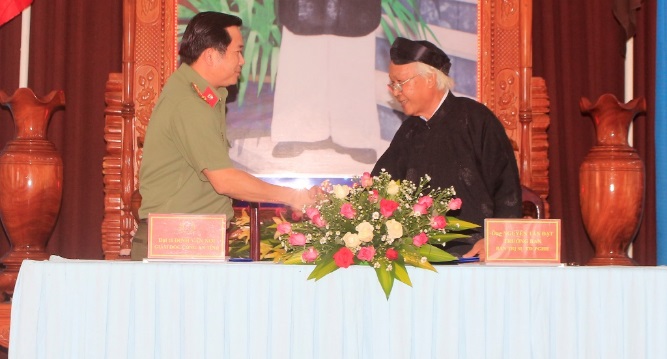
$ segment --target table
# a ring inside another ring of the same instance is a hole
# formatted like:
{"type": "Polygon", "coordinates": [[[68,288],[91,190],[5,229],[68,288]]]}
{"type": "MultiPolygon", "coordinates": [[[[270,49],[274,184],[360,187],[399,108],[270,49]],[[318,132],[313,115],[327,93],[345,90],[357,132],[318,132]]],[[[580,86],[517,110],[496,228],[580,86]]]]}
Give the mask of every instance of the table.
{"type": "Polygon", "coordinates": [[[386,299],[371,268],[358,266],[338,270],[316,282],[306,280],[313,267],[265,263],[154,263],[52,259],[48,261],[25,261],[21,267],[13,299],[9,358],[413,358],[667,358],[667,269],[660,267],[507,267],[478,265],[438,266],[438,273],[409,267],[412,288],[396,281],[390,298],[386,299]]]}

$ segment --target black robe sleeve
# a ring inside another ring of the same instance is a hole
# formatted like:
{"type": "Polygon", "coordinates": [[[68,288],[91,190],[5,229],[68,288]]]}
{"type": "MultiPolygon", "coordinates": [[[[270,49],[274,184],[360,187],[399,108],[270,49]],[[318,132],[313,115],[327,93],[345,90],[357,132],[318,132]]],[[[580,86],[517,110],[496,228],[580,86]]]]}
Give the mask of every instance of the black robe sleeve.
{"type": "Polygon", "coordinates": [[[461,210],[449,214],[481,226],[478,230],[472,232],[470,238],[453,243],[448,243],[447,250],[454,255],[461,255],[467,252],[475,242],[484,236],[484,218],[516,218],[521,216],[521,191],[515,155],[504,128],[493,112],[480,103],[469,98],[459,98],[450,93],[443,104],[429,120],[425,121],[417,117],[410,117],[400,127],[386,152],[380,157],[371,174],[378,175],[383,168],[397,179],[407,179],[417,183],[421,177],[428,174],[431,178],[430,185],[434,188],[454,187],[458,197],[462,199],[463,203],[461,210]]]}

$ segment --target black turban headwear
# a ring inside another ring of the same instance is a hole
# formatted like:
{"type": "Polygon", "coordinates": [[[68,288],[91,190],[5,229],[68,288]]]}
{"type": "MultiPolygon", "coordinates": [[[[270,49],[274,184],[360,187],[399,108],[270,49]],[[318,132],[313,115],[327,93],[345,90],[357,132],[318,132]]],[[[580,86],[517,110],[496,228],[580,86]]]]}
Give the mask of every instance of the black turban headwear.
{"type": "Polygon", "coordinates": [[[394,64],[401,65],[416,62],[421,62],[431,66],[441,71],[446,75],[449,75],[449,71],[451,66],[451,62],[448,56],[439,48],[430,42],[426,41],[414,41],[401,37],[397,37],[390,49],[390,59],[394,64]]]}

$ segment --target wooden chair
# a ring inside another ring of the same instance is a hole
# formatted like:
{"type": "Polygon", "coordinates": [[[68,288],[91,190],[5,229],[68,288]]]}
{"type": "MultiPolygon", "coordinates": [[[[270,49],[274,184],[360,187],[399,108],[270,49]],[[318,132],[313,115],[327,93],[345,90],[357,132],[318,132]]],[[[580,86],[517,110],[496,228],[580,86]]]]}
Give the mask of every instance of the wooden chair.
{"type": "MultiPolygon", "coordinates": [[[[123,27],[124,25],[122,73],[110,73],[106,87],[105,98],[107,105],[105,113],[105,127],[106,153],[103,163],[105,209],[102,227],[102,247],[106,259],[128,258],[136,222],[132,212],[132,197],[138,187],[137,176],[142,156],[141,146],[152,109],[168,76],[175,70],[177,62],[176,26],[177,22],[177,0],[124,0],[123,27]]],[[[546,130],[549,124],[548,112],[549,104],[544,79],[532,77],[532,47],[531,40],[532,0],[485,0],[478,3],[479,20],[478,99],[497,114],[511,139],[517,144],[516,155],[522,185],[532,190],[544,203],[538,214],[548,218],[548,147],[546,130]]]]}
{"type": "Polygon", "coordinates": [[[524,218],[531,218],[540,219],[545,218],[545,213],[544,202],[542,198],[534,191],[525,186],[522,185],[522,193],[523,215],[524,218]]]}

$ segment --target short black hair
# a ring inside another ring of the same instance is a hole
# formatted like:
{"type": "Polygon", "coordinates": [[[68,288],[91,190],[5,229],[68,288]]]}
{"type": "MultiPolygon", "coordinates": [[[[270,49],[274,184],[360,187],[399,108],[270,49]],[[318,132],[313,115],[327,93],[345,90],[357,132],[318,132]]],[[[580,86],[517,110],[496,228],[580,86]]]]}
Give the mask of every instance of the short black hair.
{"type": "Polygon", "coordinates": [[[214,48],[224,54],[228,46],[231,42],[231,37],[227,29],[229,27],[242,25],[242,20],[236,16],[218,12],[209,11],[196,14],[190,21],[187,26],[182,39],[179,52],[181,62],[185,63],[189,65],[196,61],[206,48],[214,48]]]}

